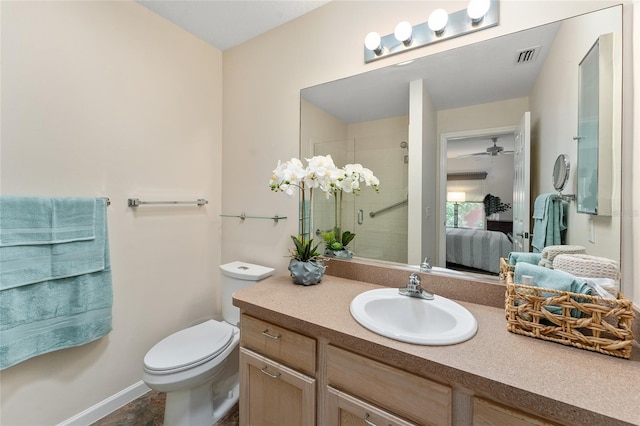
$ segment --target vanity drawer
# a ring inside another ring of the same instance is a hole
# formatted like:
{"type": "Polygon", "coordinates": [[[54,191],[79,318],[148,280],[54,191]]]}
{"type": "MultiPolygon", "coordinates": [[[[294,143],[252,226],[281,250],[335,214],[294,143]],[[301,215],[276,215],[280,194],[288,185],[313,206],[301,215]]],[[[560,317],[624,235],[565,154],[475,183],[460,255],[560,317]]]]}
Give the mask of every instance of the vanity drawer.
{"type": "Polygon", "coordinates": [[[315,376],[316,366],[316,340],[298,333],[252,317],[242,314],[240,323],[241,331],[240,335],[241,345],[305,373],[311,376],[315,376]]]}
{"type": "Polygon", "coordinates": [[[401,417],[420,424],[433,425],[451,425],[452,389],[449,387],[336,347],[328,345],[327,366],[328,385],[389,411],[401,417]]]}
{"type": "Polygon", "coordinates": [[[503,406],[474,396],[473,411],[473,426],[487,426],[498,425],[523,426],[553,426],[557,424],[548,421],[519,411],[515,409],[503,406]]]}

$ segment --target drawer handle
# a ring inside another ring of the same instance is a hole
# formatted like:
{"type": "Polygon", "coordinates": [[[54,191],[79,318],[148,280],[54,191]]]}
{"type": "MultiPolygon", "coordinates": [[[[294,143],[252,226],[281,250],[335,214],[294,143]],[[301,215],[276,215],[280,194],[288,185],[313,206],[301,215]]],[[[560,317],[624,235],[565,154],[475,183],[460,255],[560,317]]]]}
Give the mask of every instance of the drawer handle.
{"type": "Polygon", "coordinates": [[[377,426],[377,425],[369,420],[368,420],[370,416],[369,413],[365,413],[364,419],[363,419],[366,425],[369,426],[377,426]]]}
{"type": "Polygon", "coordinates": [[[281,375],[281,373],[273,374],[267,371],[268,366],[266,366],[259,370],[268,376],[274,379],[278,379],[281,375]]]}
{"type": "Polygon", "coordinates": [[[262,333],[263,335],[272,339],[277,340],[281,338],[281,335],[274,335],[269,333],[267,328],[262,333]]]}

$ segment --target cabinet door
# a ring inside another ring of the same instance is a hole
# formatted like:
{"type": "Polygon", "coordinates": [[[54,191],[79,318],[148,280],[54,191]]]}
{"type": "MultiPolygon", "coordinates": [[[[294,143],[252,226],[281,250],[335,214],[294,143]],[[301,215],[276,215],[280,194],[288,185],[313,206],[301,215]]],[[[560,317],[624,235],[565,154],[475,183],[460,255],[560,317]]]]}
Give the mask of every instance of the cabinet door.
{"type": "Polygon", "coordinates": [[[240,348],[240,425],[280,426],[310,426],[315,424],[316,414],[316,402],[315,379],[308,377],[289,368],[244,348],[240,348]]]}
{"type": "Polygon", "coordinates": [[[328,407],[327,418],[328,424],[339,426],[412,426],[415,424],[406,421],[390,413],[329,386],[327,387],[328,395],[328,407]]]}
{"type": "Polygon", "coordinates": [[[506,407],[502,406],[492,402],[474,397],[473,426],[500,426],[504,425],[515,426],[551,426],[555,424],[546,420],[506,407]]]}

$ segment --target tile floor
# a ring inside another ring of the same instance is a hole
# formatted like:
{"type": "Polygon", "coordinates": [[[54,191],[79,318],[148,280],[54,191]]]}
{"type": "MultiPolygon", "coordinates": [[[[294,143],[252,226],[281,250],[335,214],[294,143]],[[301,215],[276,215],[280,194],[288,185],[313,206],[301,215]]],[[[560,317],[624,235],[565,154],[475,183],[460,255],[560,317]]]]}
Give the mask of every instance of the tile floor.
{"type": "MultiPolygon", "coordinates": [[[[163,426],[165,398],[166,394],[155,391],[151,391],[146,394],[91,425],[92,426],[163,426]]],[[[214,426],[239,426],[238,409],[237,403],[227,416],[218,421],[214,426]]]]}

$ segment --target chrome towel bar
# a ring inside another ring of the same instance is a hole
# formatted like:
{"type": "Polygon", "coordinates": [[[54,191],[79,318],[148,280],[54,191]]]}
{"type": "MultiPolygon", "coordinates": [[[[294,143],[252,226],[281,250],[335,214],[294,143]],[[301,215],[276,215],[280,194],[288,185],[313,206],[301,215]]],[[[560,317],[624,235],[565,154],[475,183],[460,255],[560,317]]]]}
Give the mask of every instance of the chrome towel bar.
{"type": "Polygon", "coordinates": [[[205,199],[198,199],[194,201],[142,201],[137,198],[128,198],[128,207],[136,207],[144,204],[149,205],[153,204],[156,205],[166,205],[189,204],[196,204],[199,206],[203,206],[209,202],[205,199]]]}
{"type": "Polygon", "coordinates": [[[255,219],[267,219],[272,220],[277,224],[279,220],[286,219],[288,218],[285,216],[280,216],[276,214],[272,216],[253,216],[247,215],[243,212],[240,214],[222,214],[219,216],[224,217],[240,218],[243,221],[248,218],[255,219]]]}

